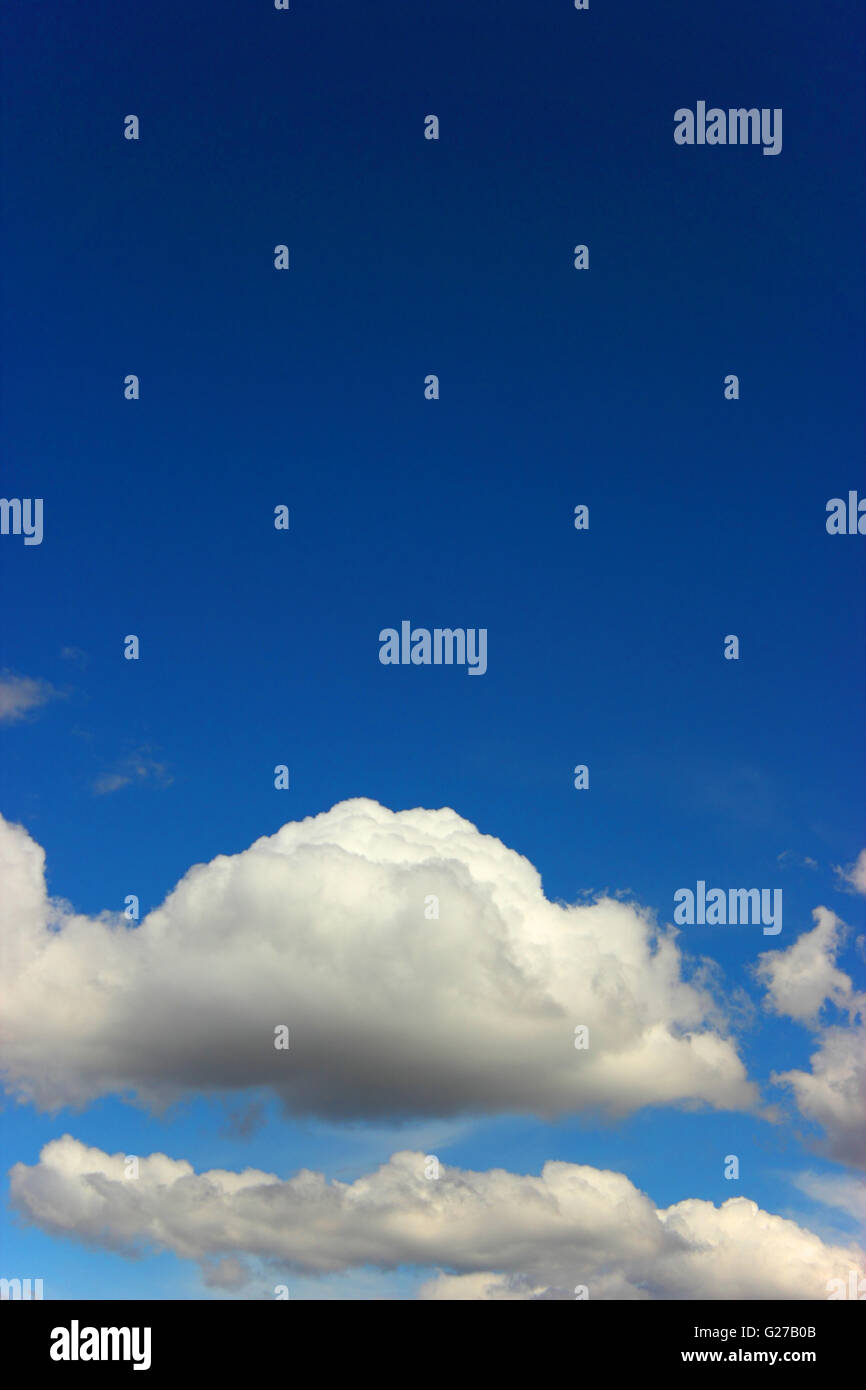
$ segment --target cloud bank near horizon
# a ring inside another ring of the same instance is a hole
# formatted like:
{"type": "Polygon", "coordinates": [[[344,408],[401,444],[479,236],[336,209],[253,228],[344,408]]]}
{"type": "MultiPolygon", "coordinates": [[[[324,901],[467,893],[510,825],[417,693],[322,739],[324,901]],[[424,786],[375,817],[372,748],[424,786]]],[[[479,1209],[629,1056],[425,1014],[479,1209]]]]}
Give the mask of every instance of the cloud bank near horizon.
{"type": "Polygon", "coordinates": [[[419,1290],[420,1299],[527,1300],[572,1299],[581,1285],[592,1299],[827,1299],[828,1281],[866,1273],[865,1253],[855,1245],[830,1245],[793,1221],[766,1212],[745,1197],[734,1197],[718,1207],[706,1200],[686,1199],[661,1210],[621,1173],[565,1162],[546,1162],[539,1177],[495,1169],[479,1172],[443,1166],[431,1179],[425,1154],[399,1151],[374,1171],[346,1184],[305,1169],[288,1180],[258,1170],[195,1172],[190,1163],[157,1153],[140,1159],[138,1178],[129,1178],[124,1154],[110,1155],[67,1136],[45,1145],[35,1165],[16,1164],[10,1171],[10,1200],[17,1213],[43,1231],[128,1255],[165,1251],[199,1262],[208,1285],[238,1290],[251,1276],[246,1260],[264,1261],[276,1282],[298,1275],[327,1275],[360,1268],[431,1270],[432,1276],[419,1290]]]}

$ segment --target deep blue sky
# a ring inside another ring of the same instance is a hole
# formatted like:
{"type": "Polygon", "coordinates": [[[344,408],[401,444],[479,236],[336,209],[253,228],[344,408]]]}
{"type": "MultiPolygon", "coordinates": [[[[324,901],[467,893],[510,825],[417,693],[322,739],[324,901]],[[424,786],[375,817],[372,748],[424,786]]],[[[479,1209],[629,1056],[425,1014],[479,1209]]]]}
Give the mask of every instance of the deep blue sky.
{"type": "MultiPolygon", "coordinates": [[[[62,695],[2,735],[2,810],[46,847],[50,890],[92,914],[136,891],[149,911],[189,867],[358,794],[396,808],[448,805],[534,862],[551,898],[626,889],[669,921],[674,890],[697,881],[784,887],[787,942],[822,901],[862,928],[861,904],[835,893],[833,869],[863,848],[863,538],[826,535],[825,502],[866,484],[862,462],[862,11],[852,3],[636,3],[496,0],[294,0],[287,14],[261,0],[67,4],[10,0],[4,23],[4,495],[45,498],[43,545],[2,537],[3,668],[51,683],[62,695]],[[417,625],[488,628],[488,673],[380,666],[377,633],[407,618],[417,625]],[[673,111],[697,103],[783,108],[783,152],[675,145],[673,111]],[[140,750],[166,773],[99,796],[92,783],[140,750]],[[141,661],[121,659],[125,634],[141,636],[141,661]],[[590,765],[590,792],[572,789],[574,764],[590,765]],[[122,399],[126,373],[141,376],[141,401],[122,399]],[[273,531],[275,504],[291,507],[291,531],[273,531]],[[725,634],[740,636],[740,662],[722,660],[725,634]],[[275,244],[290,245],[291,271],[273,270],[275,244]],[[289,764],[291,790],[273,790],[274,764],[289,764]],[[590,246],[590,271],[573,270],[574,244],[590,246]],[[590,531],[573,530],[575,504],[590,505],[590,531]],[[425,114],[440,116],[440,141],[423,140],[425,114]],[[122,139],[128,112],[141,117],[141,140],[122,139]],[[426,374],[440,375],[441,400],[424,401],[426,374]],[[724,400],[723,378],[737,372],[742,399],[724,400]],[[783,851],[819,865],[778,864],[783,851]]],[[[453,1162],[535,1168],[548,1156],[621,1167],[658,1201],[730,1195],[702,1149],[754,1144],[756,1172],[748,1193],[774,1211],[796,1201],[773,1176],[817,1161],[790,1153],[791,1137],[744,1117],[641,1115],[616,1130],[486,1121],[446,1151],[453,1162]]],[[[34,1162],[41,1142],[65,1129],[108,1150],[160,1148],[201,1165],[364,1169],[362,1140],[276,1117],[250,1139],[226,1139],[205,1102],[164,1125],[110,1101],[76,1117],[5,1111],[7,1160],[34,1162]]],[[[16,1233],[13,1263],[68,1270],[69,1286],[152,1291],[155,1273],[16,1233]]],[[[759,1021],[743,1045],[753,1075],[808,1060],[808,1034],[759,1021]]],[[[735,988],[767,939],[695,928],[689,943],[719,960],[735,988]]],[[[191,1276],[164,1257],[179,1296],[191,1276]]]]}

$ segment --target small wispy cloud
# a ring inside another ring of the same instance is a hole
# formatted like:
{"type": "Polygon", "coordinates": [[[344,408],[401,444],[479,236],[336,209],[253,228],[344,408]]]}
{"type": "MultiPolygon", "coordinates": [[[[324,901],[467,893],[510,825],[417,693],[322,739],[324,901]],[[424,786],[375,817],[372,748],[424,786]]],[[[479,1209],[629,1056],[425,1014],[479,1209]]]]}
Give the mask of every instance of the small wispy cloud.
{"type": "Polygon", "coordinates": [[[800,854],[794,851],[787,850],[780,853],[777,857],[777,863],[783,867],[797,867],[813,869],[818,869],[818,862],[812,857],[800,854]]]}
{"type": "Polygon", "coordinates": [[[233,1107],[228,1110],[226,1123],[220,1130],[221,1136],[233,1139],[248,1139],[262,1128],[266,1122],[266,1103],[264,1099],[256,1099],[244,1105],[233,1107]]]}
{"type": "Polygon", "coordinates": [[[866,1182],[859,1178],[848,1175],[821,1175],[809,1172],[793,1175],[792,1181],[799,1190],[812,1199],[826,1205],[840,1209],[866,1223],[866,1182]]]}
{"type": "Polygon", "coordinates": [[[46,681],[18,675],[5,671],[0,674],[0,723],[14,723],[20,721],[33,710],[45,704],[59,693],[46,681]]]}
{"type": "Polygon", "coordinates": [[[88,663],[89,658],[86,652],[75,646],[69,645],[61,648],[60,655],[63,660],[71,662],[80,667],[85,667],[88,663]]]}
{"type": "Polygon", "coordinates": [[[159,762],[152,757],[147,749],[139,749],[119,761],[111,768],[100,775],[93,784],[93,792],[97,795],[108,795],[136,782],[150,781],[162,786],[168,786],[173,780],[164,764],[159,762]]]}

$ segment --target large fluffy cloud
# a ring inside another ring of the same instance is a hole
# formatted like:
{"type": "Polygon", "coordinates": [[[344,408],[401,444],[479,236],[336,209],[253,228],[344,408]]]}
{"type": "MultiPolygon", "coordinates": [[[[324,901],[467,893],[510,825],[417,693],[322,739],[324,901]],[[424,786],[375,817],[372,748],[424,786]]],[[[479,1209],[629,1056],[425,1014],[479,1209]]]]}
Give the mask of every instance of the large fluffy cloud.
{"type": "Polygon", "coordinates": [[[271,1086],[291,1110],[336,1117],[516,1111],[545,1115],[596,1107],[618,1115],[649,1104],[705,1102],[720,1108],[753,1108],[757,1094],[706,990],[685,980],[675,936],[637,906],[606,898],[590,905],[564,906],[546,900],[538,873],[527,860],[449,810],[394,812],[359,798],[284,828],[240,854],[193,866],[160,907],[134,927],[115,914],[88,919],[46,899],[43,853],[22,827],[0,820],[0,864],[8,887],[0,910],[8,999],[1,1061],[10,1087],[46,1107],[130,1090],[147,1100],[170,1099],[185,1092],[271,1086]],[[589,1027],[589,1048],[575,1049],[575,1026],[589,1027]],[[273,1045],[279,1024],[289,1027],[289,1050],[273,1045]]]}
{"type": "Polygon", "coordinates": [[[140,1160],[138,1177],[130,1177],[123,1154],[109,1155],[66,1136],[45,1146],[36,1165],[15,1164],[10,1173],[10,1198],[17,1212],[43,1230],[130,1254],[166,1250],[201,1262],[207,1281],[233,1288],[242,1277],[238,1256],[266,1261],[276,1279],[299,1274],[327,1274],[367,1266],[389,1271],[405,1265],[440,1273],[421,1290],[425,1298],[574,1298],[577,1286],[585,1286],[591,1299],[827,1299],[828,1280],[864,1272],[863,1252],[852,1246],[831,1246],[793,1222],[768,1213],[746,1198],[736,1196],[718,1208],[708,1201],[688,1199],[661,1211],[622,1174],[563,1162],[548,1162],[536,1178],[497,1169],[481,1173],[442,1166],[435,1179],[422,1153],[400,1152],[373,1172],[347,1185],[306,1170],[287,1180],[256,1170],[194,1172],[190,1164],[158,1154],[140,1160]]]}
{"type": "Polygon", "coordinates": [[[832,912],[820,907],[813,915],[817,925],[785,949],[765,952],[759,958],[756,974],[767,988],[767,1006],[774,1012],[793,1018],[815,1031],[818,1047],[810,1059],[811,1071],[796,1069],[774,1074],[773,1081],[790,1087],[801,1115],[825,1129],[827,1153],[842,1162],[866,1168],[866,995],[855,990],[851,978],[837,967],[836,958],[844,938],[846,927],[832,912]],[[823,1012],[829,1003],[848,1015],[847,1025],[825,1023],[823,1012]]]}

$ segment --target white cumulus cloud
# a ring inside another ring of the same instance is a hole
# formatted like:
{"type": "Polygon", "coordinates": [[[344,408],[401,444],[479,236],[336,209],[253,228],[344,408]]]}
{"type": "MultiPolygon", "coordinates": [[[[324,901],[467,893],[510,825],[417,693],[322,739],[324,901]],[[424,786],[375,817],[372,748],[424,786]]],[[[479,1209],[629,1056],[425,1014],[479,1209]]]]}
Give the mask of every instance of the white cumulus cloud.
{"type": "Polygon", "coordinates": [[[836,967],[836,957],[847,930],[844,923],[833,913],[821,906],[812,913],[817,925],[810,932],[803,932],[787,949],[766,951],[759,956],[755,975],[767,988],[767,1005],[773,1011],[807,1024],[816,1020],[824,1004],[829,1001],[844,1009],[857,1006],[851,978],[836,967]]]}
{"type": "Polygon", "coordinates": [[[862,1021],[855,1027],[828,1027],[819,1034],[819,1048],[810,1058],[811,1071],[796,1069],[774,1074],[773,1080],[790,1087],[801,1115],[824,1128],[826,1139],[823,1146],[830,1157],[844,1163],[866,1169],[866,1027],[862,1021]]]}
{"type": "Polygon", "coordinates": [[[818,1047],[810,1059],[811,1070],[794,1069],[773,1074],[774,1082],[789,1086],[801,1115],[825,1129],[827,1154],[841,1162],[866,1168],[866,994],[857,992],[849,975],[836,967],[836,957],[844,938],[845,926],[832,912],[820,907],[813,913],[817,926],[801,936],[786,949],[761,954],[755,973],[767,988],[767,1005],[773,1012],[793,1018],[815,1031],[818,1047]],[[827,1003],[848,1014],[847,1025],[825,1023],[822,1012],[827,1003]]]}
{"type": "Polygon", "coordinates": [[[852,864],[845,866],[836,866],[836,872],[840,879],[849,886],[850,890],[860,894],[866,894],[866,848],[864,848],[852,864]]]}
{"type": "Polygon", "coordinates": [[[326,1275],[366,1266],[386,1271],[408,1266],[430,1271],[434,1278],[422,1287],[421,1298],[490,1299],[570,1299],[581,1284],[592,1298],[673,1299],[826,1299],[829,1280],[864,1270],[864,1253],[855,1246],[830,1245],[792,1221],[767,1213],[745,1197],[732,1198],[721,1205],[691,1198],[660,1210],[622,1174],[564,1162],[547,1162],[539,1176],[525,1176],[498,1169],[480,1172],[442,1166],[437,1179],[427,1178],[424,1154],[399,1151],[373,1172],[346,1185],[305,1169],[288,1180],[258,1170],[195,1172],[189,1163],[157,1154],[140,1159],[138,1178],[127,1178],[124,1156],[89,1148],[67,1135],[44,1146],[37,1165],[16,1164],[10,1171],[10,1198],[15,1211],[44,1231],[132,1255],[165,1250],[201,1263],[207,1281],[231,1288],[244,1280],[244,1259],[266,1260],[275,1274],[326,1275]]]}
{"type": "Polygon", "coordinates": [[[154,1104],[193,1092],[271,1087],[291,1111],[335,1118],[513,1112],[550,1115],[594,1108],[621,1115],[647,1105],[703,1102],[719,1108],[755,1108],[758,1097],[711,995],[698,979],[686,980],[674,930],[657,928],[650,912],[608,897],[588,905],[566,906],[548,901],[531,862],[448,809],[393,812],[373,801],[358,798],[283,828],[243,852],[192,867],[162,904],[134,927],[115,913],[87,918],[46,897],[43,852],[22,827],[0,820],[0,866],[8,886],[0,907],[6,995],[2,1066],[9,1088],[42,1106],[79,1103],[110,1093],[131,1093],[154,1104]],[[274,1048],[275,1028],[289,1028],[289,1049],[274,1048]],[[577,1025],[589,1028],[589,1048],[574,1048],[577,1025]],[[433,895],[439,900],[439,918],[424,915],[433,895]]]}

